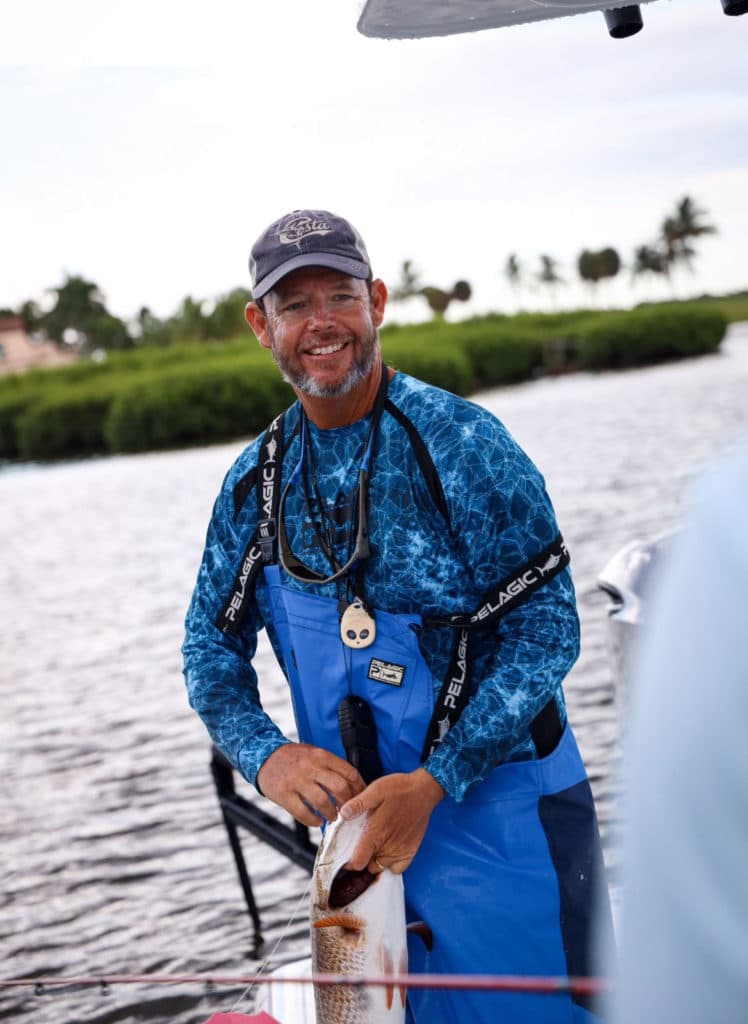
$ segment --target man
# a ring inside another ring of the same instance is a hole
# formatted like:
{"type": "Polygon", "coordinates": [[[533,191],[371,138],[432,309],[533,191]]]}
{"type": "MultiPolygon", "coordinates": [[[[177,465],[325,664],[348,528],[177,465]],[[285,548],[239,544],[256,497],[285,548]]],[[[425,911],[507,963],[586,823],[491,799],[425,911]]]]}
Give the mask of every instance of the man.
{"type": "MultiPolygon", "coordinates": [[[[408,915],[428,922],[435,938],[430,953],[418,939],[409,951],[411,971],[584,975],[593,878],[600,867],[599,843],[588,782],[565,716],[561,683],[578,654],[578,622],[568,560],[540,474],[498,421],[479,407],[383,366],[378,337],[388,295],[383,281],[373,278],[364,243],[348,221],[324,211],[294,211],[262,232],[250,255],[253,297],[245,315],[260,344],[269,349],[299,400],[237,459],[217,499],[187,623],[185,670],[190,699],[219,748],[259,791],[308,825],[367,812],[367,829],[350,867],[404,872],[408,915]],[[264,626],[289,684],[301,742],[290,743],[262,710],[253,663],[257,632],[264,626]]],[[[412,991],[408,1011],[419,1021],[569,1021],[586,1019],[587,1010],[569,997],[412,991]]]]}

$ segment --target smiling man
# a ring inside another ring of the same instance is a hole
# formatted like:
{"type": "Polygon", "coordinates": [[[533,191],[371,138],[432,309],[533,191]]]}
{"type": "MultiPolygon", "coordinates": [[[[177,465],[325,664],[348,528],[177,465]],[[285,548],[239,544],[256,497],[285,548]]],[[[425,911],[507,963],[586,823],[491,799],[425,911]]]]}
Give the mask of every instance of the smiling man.
{"type": "MultiPolygon", "coordinates": [[[[409,918],[427,920],[434,937],[432,950],[416,939],[409,951],[411,971],[549,975],[588,973],[588,927],[602,862],[590,786],[565,714],[562,681],[578,654],[578,622],[568,557],[540,473],[497,419],[479,407],[383,365],[378,335],[386,307],[387,287],[373,276],[365,246],[349,222],[326,211],[295,211],[271,225],[255,243],[250,260],[253,296],[245,315],[260,344],[269,349],[299,399],[238,457],[218,495],[186,624],[185,672],[189,696],[218,747],[258,790],[307,825],[367,813],[367,825],[350,867],[403,873],[409,918]],[[290,689],[300,741],[289,741],[262,708],[253,661],[258,631],[264,627],[290,689]]],[[[582,998],[424,991],[408,993],[408,1018],[417,1022],[581,1022],[592,1017],[582,998]]]]}
{"type": "Polygon", "coordinates": [[[247,305],[247,320],[261,344],[270,349],[285,379],[312,408],[306,410],[314,422],[331,418],[342,419],[341,426],[357,417],[357,410],[368,411],[376,393],[380,355],[377,330],[383,319],[387,293],[382,280],[366,282],[330,269],[313,267],[293,271],[263,297],[247,305]]]}

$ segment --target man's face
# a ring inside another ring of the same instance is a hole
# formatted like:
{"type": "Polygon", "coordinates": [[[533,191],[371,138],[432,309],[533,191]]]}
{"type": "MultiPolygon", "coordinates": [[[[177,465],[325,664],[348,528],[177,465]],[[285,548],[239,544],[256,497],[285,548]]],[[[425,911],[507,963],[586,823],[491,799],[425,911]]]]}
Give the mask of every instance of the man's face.
{"type": "Polygon", "coordinates": [[[382,322],[386,292],[382,283],[374,280],[370,294],[366,282],[326,268],[311,267],[301,269],[286,276],[264,298],[265,313],[251,318],[248,306],[248,319],[262,345],[270,349],[284,377],[296,390],[314,397],[337,397],[348,393],[367,378],[379,361],[378,326],[382,322]]]}

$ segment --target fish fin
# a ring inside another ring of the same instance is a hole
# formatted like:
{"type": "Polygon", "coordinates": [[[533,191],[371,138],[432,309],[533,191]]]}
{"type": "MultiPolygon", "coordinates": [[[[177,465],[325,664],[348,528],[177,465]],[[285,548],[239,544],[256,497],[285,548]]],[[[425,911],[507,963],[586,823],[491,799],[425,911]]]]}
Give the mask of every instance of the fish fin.
{"type": "Polygon", "coordinates": [[[314,922],[312,926],[316,929],[334,927],[341,927],[347,931],[358,932],[362,931],[366,925],[363,919],[352,914],[348,913],[340,913],[329,915],[314,922]]]}
{"type": "MultiPolygon", "coordinates": [[[[390,948],[384,945],[382,947],[382,971],[385,978],[394,974],[394,966],[390,948]]],[[[385,992],[386,1006],[388,1010],[392,1008],[394,996],[394,984],[387,984],[385,987],[385,992]]]]}
{"type": "Polygon", "coordinates": [[[433,949],[433,934],[431,929],[426,922],[420,920],[407,925],[407,932],[419,935],[423,942],[429,952],[433,949]]]}
{"type": "MultiPolygon", "coordinates": [[[[403,976],[407,974],[408,970],[408,960],[407,947],[401,953],[399,965],[399,973],[403,976]]],[[[402,1007],[404,1008],[406,1004],[406,997],[407,989],[404,984],[399,984],[399,990],[402,1007]]]]}

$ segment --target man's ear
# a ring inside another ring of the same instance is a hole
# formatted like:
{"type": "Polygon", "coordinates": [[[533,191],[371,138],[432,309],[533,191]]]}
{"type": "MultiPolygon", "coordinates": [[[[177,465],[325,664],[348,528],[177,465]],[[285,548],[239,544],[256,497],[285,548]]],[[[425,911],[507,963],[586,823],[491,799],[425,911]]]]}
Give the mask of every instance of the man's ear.
{"type": "Polygon", "coordinates": [[[264,312],[256,302],[249,302],[245,308],[245,318],[261,346],[269,349],[271,347],[267,329],[267,319],[264,312]]]}
{"type": "Polygon", "coordinates": [[[378,327],[382,324],[388,295],[386,286],[381,279],[373,279],[371,287],[371,305],[374,323],[378,327]]]}

